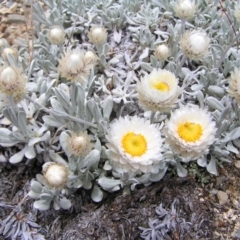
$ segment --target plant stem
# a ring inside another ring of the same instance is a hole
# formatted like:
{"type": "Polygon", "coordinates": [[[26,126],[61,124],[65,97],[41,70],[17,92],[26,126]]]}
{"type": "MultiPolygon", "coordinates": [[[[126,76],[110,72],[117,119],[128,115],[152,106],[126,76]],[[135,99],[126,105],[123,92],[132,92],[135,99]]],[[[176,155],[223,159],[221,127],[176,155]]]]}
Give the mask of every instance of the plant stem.
{"type": "Polygon", "coordinates": [[[185,56],[184,54],[179,65],[177,65],[176,74],[175,73],[176,77],[178,77],[179,72],[183,66],[187,58],[186,54],[185,56]]]}
{"type": "Polygon", "coordinates": [[[57,111],[53,109],[49,109],[45,107],[33,100],[28,96],[25,96],[25,100],[26,99],[31,102],[38,106],[39,108],[47,113],[52,114],[50,115],[55,115],[56,117],[65,118],[66,118],[73,121],[90,126],[90,127],[97,128],[97,126],[96,125],[92,123],[79,118],[75,117],[63,112],[57,111]]]}

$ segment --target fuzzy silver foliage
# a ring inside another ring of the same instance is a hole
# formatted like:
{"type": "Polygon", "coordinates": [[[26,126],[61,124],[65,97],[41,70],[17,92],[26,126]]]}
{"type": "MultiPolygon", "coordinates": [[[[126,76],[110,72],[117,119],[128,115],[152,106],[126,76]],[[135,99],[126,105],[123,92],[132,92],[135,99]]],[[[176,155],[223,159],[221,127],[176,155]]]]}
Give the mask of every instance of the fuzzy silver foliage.
{"type": "MultiPolygon", "coordinates": [[[[240,144],[240,117],[239,104],[227,94],[228,78],[235,67],[240,68],[240,53],[236,49],[239,29],[235,35],[226,17],[222,17],[216,1],[196,0],[196,14],[190,21],[174,18],[174,1],[162,0],[145,1],[141,0],[122,0],[118,1],[106,0],[64,0],[60,1],[46,0],[47,9],[45,12],[38,1],[33,1],[33,14],[37,38],[30,42],[19,38],[18,60],[9,54],[6,60],[0,58],[1,66],[5,63],[14,66],[20,66],[29,78],[26,87],[27,93],[26,98],[16,105],[8,96],[0,95],[0,146],[13,148],[16,153],[6,160],[13,164],[28,164],[32,161],[37,161],[42,165],[47,162],[58,162],[66,165],[69,170],[68,182],[64,188],[59,190],[49,188],[40,174],[32,181],[29,195],[35,199],[34,207],[41,210],[47,210],[52,206],[56,209],[68,209],[72,206],[68,198],[79,188],[91,189],[92,199],[97,202],[101,201],[105,191],[114,192],[123,188],[125,193],[135,189],[136,184],[142,184],[146,186],[163,178],[169,167],[174,167],[181,178],[187,175],[186,162],[174,153],[168,145],[163,146],[163,157],[157,173],[147,173],[140,175],[124,172],[115,166],[108,157],[105,136],[113,119],[127,115],[136,115],[147,118],[162,128],[169,115],[161,112],[151,113],[142,111],[139,107],[137,100],[136,84],[139,79],[154,69],[165,69],[174,73],[179,80],[179,85],[184,90],[177,108],[187,104],[194,104],[209,110],[217,126],[216,141],[209,149],[209,153],[197,160],[198,165],[214,175],[218,175],[217,166],[223,162],[229,162],[229,153],[239,154],[240,144]],[[83,83],[73,83],[61,77],[57,63],[67,48],[93,51],[98,56],[98,63],[90,72],[83,83]],[[200,61],[190,60],[182,53],[179,42],[184,31],[203,28],[211,40],[210,52],[200,61]],[[66,151],[67,142],[63,139],[72,132],[77,134],[87,130],[94,147],[87,156],[77,157],[66,151]],[[92,26],[105,27],[108,34],[107,42],[94,45],[89,42],[88,33],[92,26]],[[63,45],[51,45],[47,35],[52,26],[58,26],[64,29],[67,36],[63,45]],[[172,53],[166,61],[158,60],[154,55],[155,46],[167,43],[172,53]]],[[[226,0],[225,5],[231,14],[235,6],[234,1],[226,0]]],[[[0,48],[1,53],[8,44],[4,41],[0,48]]],[[[164,229],[170,224],[164,217],[164,229]]],[[[237,22],[233,18],[233,25],[237,28],[237,22]]],[[[152,221],[151,226],[157,226],[152,221]]]]}

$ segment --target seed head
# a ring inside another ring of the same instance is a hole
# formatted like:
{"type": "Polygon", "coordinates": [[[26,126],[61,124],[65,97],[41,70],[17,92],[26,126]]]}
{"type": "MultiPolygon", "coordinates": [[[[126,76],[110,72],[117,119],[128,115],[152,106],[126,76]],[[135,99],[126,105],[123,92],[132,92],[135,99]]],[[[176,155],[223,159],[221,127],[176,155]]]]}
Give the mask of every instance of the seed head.
{"type": "Polygon", "coordinates": [[[64,29],[58,26],[55,26],[53,27],[49,30],[47,35],[49,40],[51,44],[56,45],[60,45],[64,42],[66,33],[65,34],[64,29]]]}
{"type": "Polygon", "coordinates": [[[70,136],[67,142],[67,147],[70,153],[74,155],[79,156],[85,157],[92,149],[93,148],[93,144],[91,143],[91,139],[89,135],[88,136],[87,131],[77,134],[73,132],[71,138],[70,136]]]}

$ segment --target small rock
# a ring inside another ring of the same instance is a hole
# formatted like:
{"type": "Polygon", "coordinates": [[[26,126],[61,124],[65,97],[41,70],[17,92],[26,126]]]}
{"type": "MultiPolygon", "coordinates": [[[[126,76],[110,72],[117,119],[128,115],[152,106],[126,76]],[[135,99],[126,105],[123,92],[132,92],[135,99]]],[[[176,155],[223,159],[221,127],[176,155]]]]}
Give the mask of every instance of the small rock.
{"type": "Polygon", "coordinates": [[[219,202],[220,206],[221,205],[225,204],[228,200],[228,196],[226,192],[220,191],[218,191],[217,195],[219,202]]]}
{"type": "Polygon", "coordinates": [[[240,168],[240,160],[238,160],[234,163],[235,167],[240,168]]]}

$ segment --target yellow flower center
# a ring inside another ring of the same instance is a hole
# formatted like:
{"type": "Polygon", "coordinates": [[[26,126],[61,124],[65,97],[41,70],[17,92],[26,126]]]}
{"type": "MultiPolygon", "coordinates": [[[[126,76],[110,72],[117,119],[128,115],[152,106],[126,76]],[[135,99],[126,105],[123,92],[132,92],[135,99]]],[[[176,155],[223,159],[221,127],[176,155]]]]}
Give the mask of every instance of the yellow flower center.
{"type": "Polygon", "coordinates": [[[188,122],[186,122],[182,124],[178,127],[178,133],[181,138],[188,142],[194,142],[198,140],[199,140],[202,135],[203,131],[202,128],[203,127],[199,124],[188,122]]]}
{"type": "Polygon", "coordinates": [[[132,132],[125,134],[123,138],[122,139],[122,145],[125,151],[126,152],[132,156],[141,156],[146,152],[147,148],[147,142],[145,138],[142,134],[136,134],[132,132]]]}
{"type": "Polygon", "coordinates": [[[155,82],[154,84],[153,82],[153,87],[158,90],[161,91],[169,91],[169,86],[166,84],[162,82],[155,82]]]}

